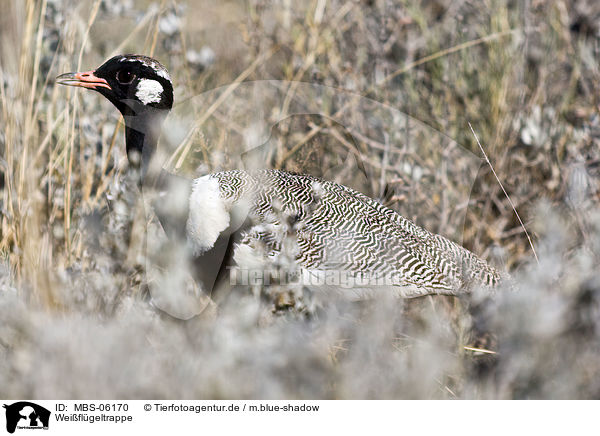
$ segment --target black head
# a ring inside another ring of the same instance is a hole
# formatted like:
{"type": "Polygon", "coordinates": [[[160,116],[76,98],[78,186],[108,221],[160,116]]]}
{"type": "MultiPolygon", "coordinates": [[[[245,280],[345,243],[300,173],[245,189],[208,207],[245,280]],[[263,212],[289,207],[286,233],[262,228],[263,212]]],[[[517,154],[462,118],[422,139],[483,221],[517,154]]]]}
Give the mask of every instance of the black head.
{"type": "Polygon", "coordinates": [[[83,72],[68,73],[57,76],[56,83],[72,86],[76,86],[95,90],[111,101],[124,116],[126,127],[126,144],[129,161],[136,166],[142,163],[142,174],[145,174],[149,162],[155,151],[163,121],[173,105],[173,88],[169,74],[165,67],[154,59],[140,55],[119,55],[110,59],[95,70],[83,72]]]}
{"type": "Polygon", "coordinates": [[[95,70],[84,72],[68,73],[58,76],[56,82],[64,85],[77,86],[95,90],[104,96],[115,105],[124,116],[141,115],[146,112],[169,111],[173,104],[173,86],[167,69],[155,59],[140,55],[119,55],[110,59],[95,70]]]}

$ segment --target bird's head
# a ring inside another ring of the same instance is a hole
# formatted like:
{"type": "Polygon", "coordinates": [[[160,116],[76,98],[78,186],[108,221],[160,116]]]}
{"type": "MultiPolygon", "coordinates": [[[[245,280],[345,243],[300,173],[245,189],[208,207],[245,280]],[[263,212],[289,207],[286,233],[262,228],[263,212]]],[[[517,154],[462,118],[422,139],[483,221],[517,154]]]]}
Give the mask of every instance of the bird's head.
{"type": "Polygon", "coordinates": [[[167,69],[157,60],[141,55],[119,55],[110,59],[95,70],[62,74],[56,78],[56,83],[71,86],[75,86],[95,90],[108,99],[124,116],[126,127],[126,138],[127,154],[131,163],[137,167],[142,162],[142,174],[145,175],[151,158],[155,152],[163,121],[173,105],[173,86],[167,69]]]}
{"type": "Polygon", "coordinates": [[[62,74],[56,78],[56,83],[71,86],[76,86],[95,90],[111,101],[124,116],[137,116],[148,112],[169,111],[173,104],[173,88],[169,73],[165,67],[155,59],[140,55],[119,55],[110,59],[95,70],[62,74]]]}

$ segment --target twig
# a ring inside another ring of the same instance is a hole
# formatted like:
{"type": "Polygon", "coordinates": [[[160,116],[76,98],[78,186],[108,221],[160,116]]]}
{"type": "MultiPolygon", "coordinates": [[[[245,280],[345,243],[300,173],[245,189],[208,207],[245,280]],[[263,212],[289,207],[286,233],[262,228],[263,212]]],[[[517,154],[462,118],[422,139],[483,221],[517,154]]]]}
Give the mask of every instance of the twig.
{"type": "Polygon", "coordinates": [[[147,28],[148,22],[153,18],[160,13],[160,9],[156,9],[150,8],[145,15],[141,18],[139,22],[136,26],[122,42],[111,52],[110,57],[114,56],[123,52],[123,51],[133,37],[141,30],[147,28]]]}
{"type": "Polygon", "coordinates": [[[470,122],[467,122],[485,159],[496,179],[502,190],[504,194],[508,200],[520,223],[526,235],[535,258],[537,263],[539,264],[539,259],[536,252],[531,238],[521,218],[518,213],[514,204],[501,182],[491,163],[480,142],[470,122]]]}
{"type": "Polygon", "coordinates": [[[188,133],[186,137],[173,153],[165,166],[169,168],[178,156],[178,158],[175,164],[175,169],[180,169],[192,146],[192,138],[207,119],[209,119],[217,108],[229,97],[250,74],[260,65],[279,50],[279,46],[275,46],[258,57],[227,87],[195,123],[188,133]]]}
{"type": "Polygon", "coordinates": [[[380,86],[398,76],[418,66],[442,57],[459,51],[468,48],[484,43],[485,43],[510,35],[518,33],[525,30],[537,30],[537,28],[529,29],[525,29],[517,28],[491,34],[474,40],[470,40],[452,47],[437,52],[419,59],[410,63],[388,75],[381,81],[376,84],[380,86]]]}
{"type": "Polygon", "coordinates": [[[480,348],[465,346],[463,346],[463,349],[470,351],[477,352],[479,352],[487,354],[497,354],[497,352],[490,350],[480,348]]]}

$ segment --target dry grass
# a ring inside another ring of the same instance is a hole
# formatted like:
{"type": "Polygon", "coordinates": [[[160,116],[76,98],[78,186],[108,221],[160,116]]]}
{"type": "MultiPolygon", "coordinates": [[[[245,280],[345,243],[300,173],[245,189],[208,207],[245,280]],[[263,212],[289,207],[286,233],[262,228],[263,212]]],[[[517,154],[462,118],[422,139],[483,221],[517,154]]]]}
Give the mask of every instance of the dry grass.
{"type": "Polygon", "coordinates": [[[200,1],[111,1],[30,0],[8,2],[0,20],[0,149],[2,153],[0,253],[3,265],[0,287],[0,315],[6,324],[0,336],[0,397],[135,397],[516,398],[598,398],[599,280],[595,267],[599,262],[600,143],[598,45],[600,11],[593,1],[510,2],[388,1],[234,2],[200,1]],[[243,152],[267,142],[260,157],[275,167],[306,171],[341,181],[383,201],[417,223],[460,242],[515,276],[518,293],[506,292],[492,302],[439,297],[356,308],[339,302],[308,322],[291,314],[269,321],[251,298],[213,319],[182,324],[163,318],[146,303],[144,235],[148,224],[124,155],[122,127],[115,110],[97,95],[54,86],[53,77],[62,72],[94,67],[116,52],[152,53],[169,68],[176,84],[176,106],[163,146],[173,152],[171,166],[185,174],[245,166],[243,152]],[[540,265],[536,266],[525,232],[489,167],[485,166],[467,123],[471,123],[539,251],[540,265]],[[47,360],[44,385],[23,383],[33,369],[22,361],[47,360]],[[72,383],[63,387],[51,378],[79,359],[85,351],[89,362],[77,364],[72,383]],[[156,377],[144,380],[134,375],[142,366],[156,377]],[[120,362],[126,375],[117,374],[107,362],[120,362]],[[96,372],[115,384],[94,384],[96,372]],[[97,336],[105,338],[95,348],[85,344],[97,336]]]}

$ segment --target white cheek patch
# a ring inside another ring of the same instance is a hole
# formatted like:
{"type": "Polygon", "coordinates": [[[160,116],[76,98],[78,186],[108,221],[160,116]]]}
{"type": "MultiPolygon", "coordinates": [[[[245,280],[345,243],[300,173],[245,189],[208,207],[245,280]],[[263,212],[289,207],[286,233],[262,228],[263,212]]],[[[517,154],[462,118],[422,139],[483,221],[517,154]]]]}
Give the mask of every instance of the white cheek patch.
{"type": "Polygon", "coordinates": [[[140,101],[146,105],[152,103],[157,103],[161,101],[162,95],[164,90],[162,86],[158,81],[146,79],[141,79],[137,86],[135,95],[140,101]]]}
{"type": "Polygon", "coordinates": [[[198,255],[208,250],[213,247],[220,234],[229,227],[230,221],[230,215],[226,204],[221,196],[218,180],[209,176],[205,176],[194,180],[189,203],[189,215],[186,227],[188,240],[192,247],[194,254],[198,255]]]}

